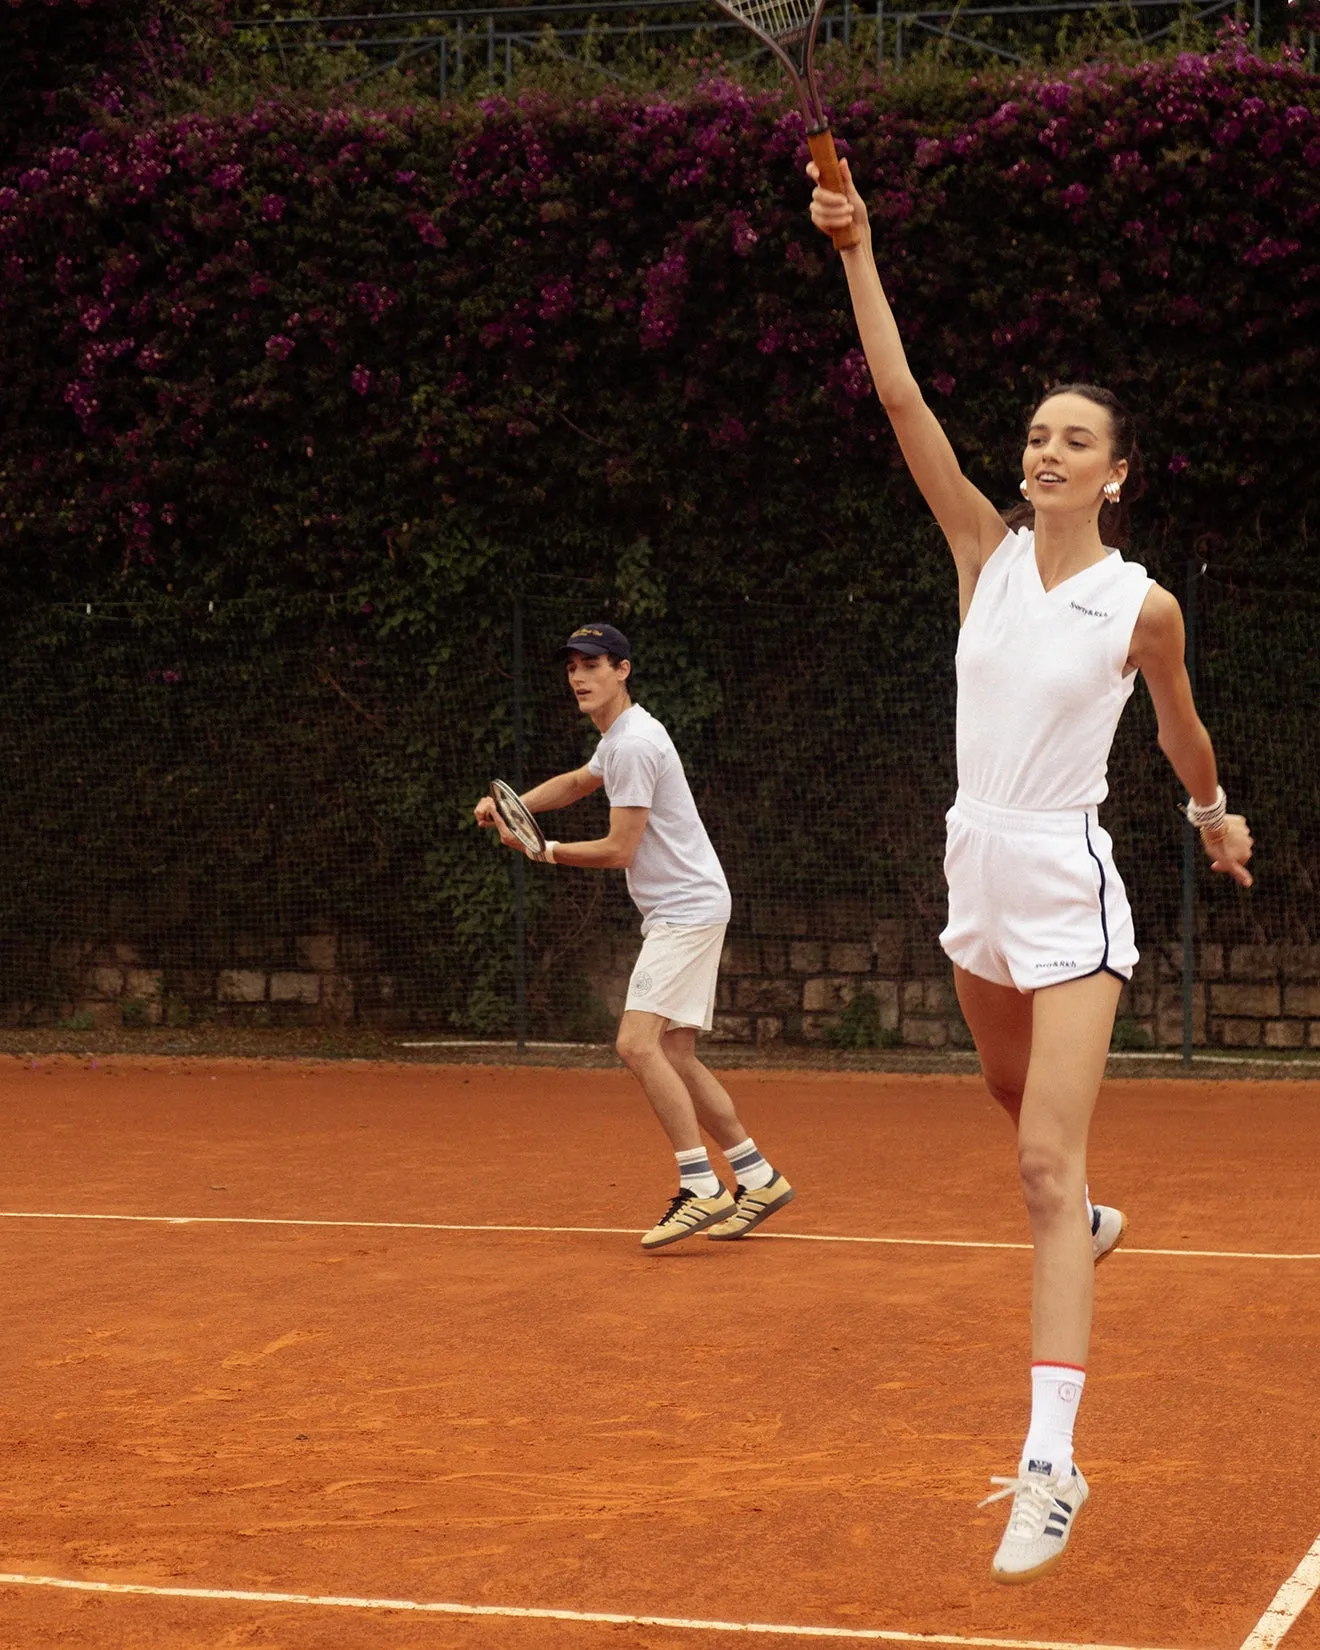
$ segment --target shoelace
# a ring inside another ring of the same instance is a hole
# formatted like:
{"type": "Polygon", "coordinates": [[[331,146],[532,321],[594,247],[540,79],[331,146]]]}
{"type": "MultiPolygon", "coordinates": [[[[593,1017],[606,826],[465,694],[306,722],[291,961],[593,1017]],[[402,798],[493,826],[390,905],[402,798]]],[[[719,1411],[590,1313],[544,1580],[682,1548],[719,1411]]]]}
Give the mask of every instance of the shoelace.
{"type": "Polygon", "coordinates": [[[682,1189],[674,1197],[658,1223],[659,1225],[663,1225],[670,1221],[685,1204],[696,1195],[688,1189],[682,1189]]]}
{"type": "Polygon", "coordinates": [[[1027,1475],[1015,1477],[992,1477],[991,1483],[1005,1486],[982,1501],[979,1506],[983,1507],[1012,1495],[1015,1499],[1007,1534],[1025,1540],[1034,1540],[1044,1532],[1046,1522],[1055,1505],[1054,1482],[1027,1475]]]}

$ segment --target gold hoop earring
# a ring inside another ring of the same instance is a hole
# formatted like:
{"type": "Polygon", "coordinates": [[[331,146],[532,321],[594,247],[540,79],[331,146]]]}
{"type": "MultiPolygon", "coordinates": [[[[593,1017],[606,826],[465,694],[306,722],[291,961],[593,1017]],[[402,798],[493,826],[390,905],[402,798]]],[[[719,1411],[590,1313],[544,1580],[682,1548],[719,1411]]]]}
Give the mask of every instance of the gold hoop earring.
{"type": "Polygon", "coordinates": [[[1029,496],[1029,491],[1026,479],[1024,478],[1019,485],[1021,495],[1026,500],[1029,496]]]}
{"type": "Polygon", "coordinates": [[[1107,501],[1112,504],[1117,505],[1121,497],[1121,485],[1115,481],[1105,483],[1102,490],[1107,501]]]}

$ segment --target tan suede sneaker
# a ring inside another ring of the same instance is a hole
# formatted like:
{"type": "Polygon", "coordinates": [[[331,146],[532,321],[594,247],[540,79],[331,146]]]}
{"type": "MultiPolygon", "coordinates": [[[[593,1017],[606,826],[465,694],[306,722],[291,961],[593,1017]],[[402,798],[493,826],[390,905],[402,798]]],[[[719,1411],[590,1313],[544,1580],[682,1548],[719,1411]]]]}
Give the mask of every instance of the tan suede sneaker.
{"type": "Polygon", "coordinates": [[[743,1237],[773,1213],[795,1198],[794,1188],[778,1172],[767,1186],[753,1190],[738,1186],[735,1211],[729,1217],[708,1231],[708,1237],[717,1240],[731,1240],[743,1237]]]}
{"type": "Polygon", "coordinates": [[[730,1216],[737,1207],[733,1195],[723,1185],[714,1197],[702,1198],[685,1188],[675,1196],[659,1222],[641,1238],[644,1249],[658,1249],[705,1230],[730,1216]]]}

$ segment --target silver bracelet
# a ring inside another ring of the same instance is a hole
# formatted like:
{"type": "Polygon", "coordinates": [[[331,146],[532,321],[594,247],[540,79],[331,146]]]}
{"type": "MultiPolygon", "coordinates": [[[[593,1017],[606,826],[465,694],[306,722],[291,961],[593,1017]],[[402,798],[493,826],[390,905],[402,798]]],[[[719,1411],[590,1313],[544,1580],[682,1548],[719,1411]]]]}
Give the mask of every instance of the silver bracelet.
{"type": "Polygon", "coordinates": [[[544,862],[556,864],[555,852],[559,845],[558,841],[546,840],[544,848],[541,857],[544,862]]]}
{"type": "Polygon", "coordinates": [[[1206,807],[1200,807],[1189,797],[1184,811],[1189,823],[1199,831],[1215,833],[1221,831],[1225,824],[1227,811],[1227,799],[1221,784],[1217,789],[1214,802],[1206,807]]]}

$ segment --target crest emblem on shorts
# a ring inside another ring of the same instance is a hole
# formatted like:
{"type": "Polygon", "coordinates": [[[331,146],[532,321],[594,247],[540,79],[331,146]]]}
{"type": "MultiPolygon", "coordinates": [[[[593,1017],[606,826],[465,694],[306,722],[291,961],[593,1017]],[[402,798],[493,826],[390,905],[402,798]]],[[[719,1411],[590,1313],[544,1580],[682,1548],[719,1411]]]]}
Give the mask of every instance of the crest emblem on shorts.
{"type": "Polygon", "coordinates": [[[652,976],[644,971],[636,975],[632,983],[632,988],[637,994],[642,995],[648,994],[652,988],[653,983],[652,976]]]}

